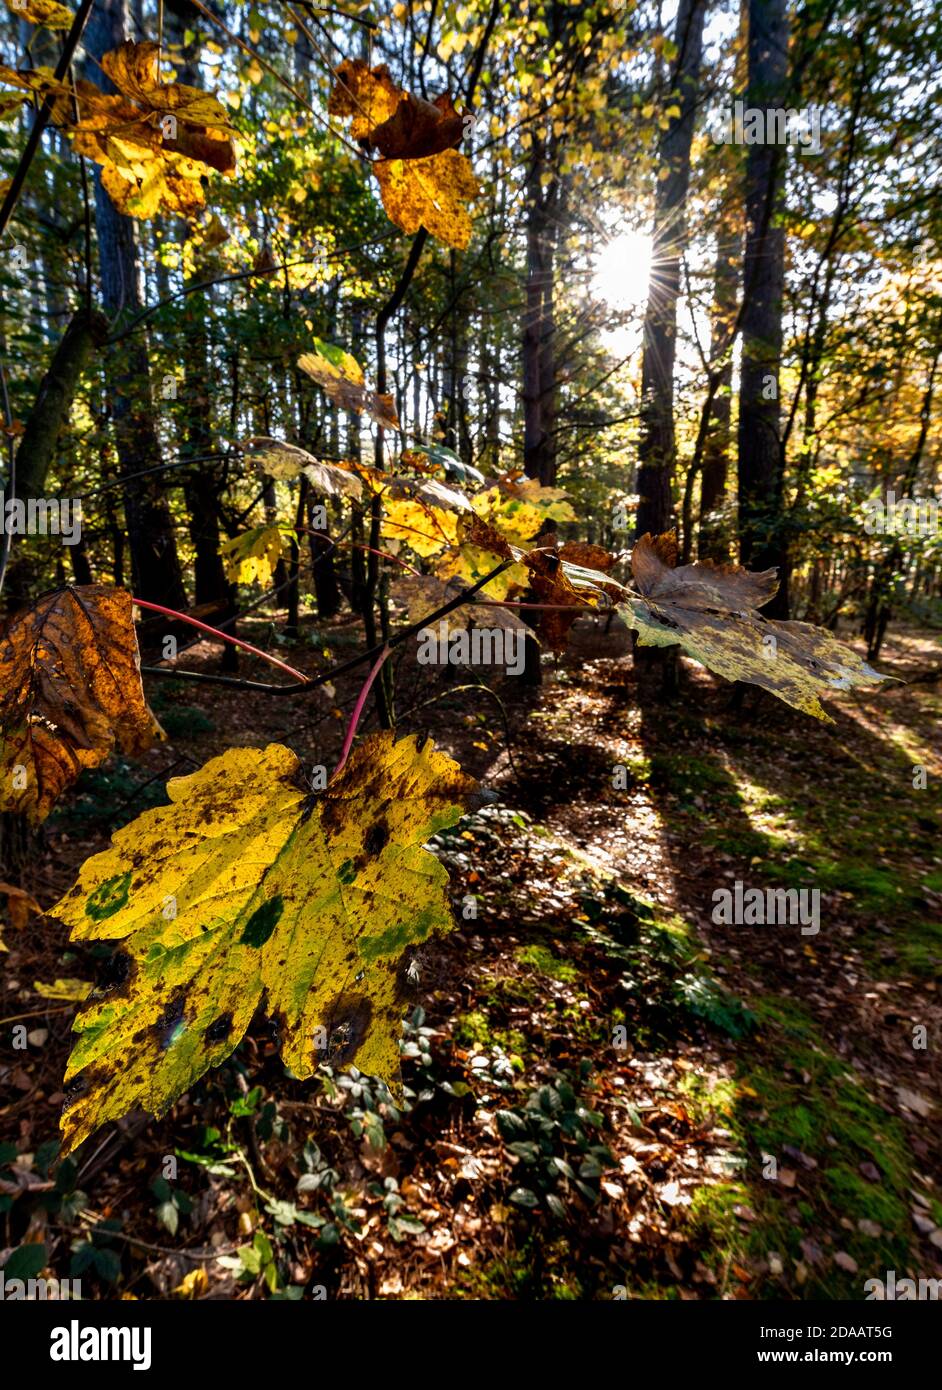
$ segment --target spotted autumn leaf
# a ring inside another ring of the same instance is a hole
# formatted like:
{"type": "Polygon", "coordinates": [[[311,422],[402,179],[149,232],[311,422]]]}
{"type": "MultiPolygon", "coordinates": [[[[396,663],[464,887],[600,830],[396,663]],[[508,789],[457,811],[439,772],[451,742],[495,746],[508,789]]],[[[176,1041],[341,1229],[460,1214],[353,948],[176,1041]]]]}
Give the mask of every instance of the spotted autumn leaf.
{"type": "Polygon", "coordinates": [[[102,585],[71,587],[52,593],[12,619],[0,642],[0,808],[41,821],[84,769],[99,766],[116,748],[127,754],[143,753],[162,732],[146,704],[141,683],[138,647],[132,620],[132,598],[126,591],[102,585]]]}
{"type": "Polygon", "coordinates": [[[461,491],[429,477],[412,478],[382,474],[383,516],[382,533],[385,538],[403,541],[420,557],[429,557],[457,544],[459,516],[463,513],[470,513],[471,504],[461,491]]]}
{"type": "Polygon", "coordinates": [[[472,220],[467,206],[478,194],[479,186],[469,160],[457,150],[447,149],[440,153],[423,159],[391,159],[377,161],[374,167],[380,186],[383,205],[389,218],[407,234],[414,234],[422,227],[447,246],[461,251],[468,247],[472,230],[472,220]]]}
{"type": "Polygon", "coordinates": [[[397,88],[384,64],[371,69],[362,59],[344,61],[336,70],[328,111],[351,120],[350,132],[362,147],[381,156],[372,166],[379,182],[383,206],[390,220],[410,235],[423,228],[446,245],[465,250],[470,240],[472,225],[468,205],[480,191],[469,159],[455,148],[463,136],[464,122],[445,93],[430,102],[397,88]]]}
{"type": "Polygon", "coordinates": [[[391,395],[372,392],[365,387],[363,372],[355,358],[337,345],[329,344],[315,337],[313,353],[303,354],[298,360],[298,366],[322,387],[331,400],[342,409],[356,413],[367,413],[377,424],[394,429],[399,429],[399,421],[391,395]]]}
{"type": "Polygon", "coordinates": [[[756,610],[773,596],[778,586],[776,571],[751,572],[734,565],[715,565],[708,561],[672,568],[664,558],[665,550],[647,535],[638,541],[632,553],[632,570],[639,593],[618,604],[620,615],[637,632],[640,645],[659,646],[679,645],[698,662],[730,681],[741,680],[761,687],[796,708],[830,723],[820,701],[820,695],[873,684],[885,679],[848,646],[825,630],[802,622],[766,620],[756,610]]]}
{"type": "Polygon", "coordinates": [[[79,1037],[67,1067],[67,1106],[61,1119],[66,1153],[101,1125],[138,1106],[160,1114],[198,1078],[233,1052],[259,1006],[277,1023],[282,1059],[298,1079],[310,1076],[321,1061],[355,1066],[399,1091],[398,1035],[405,1004],[402,957],[408,947],[451,928],[446,871],[422,844],[459,819],[477,785],[432,744],[383,732],[365,737],[326,792],[313,795],[304,785],[297,756],[281,745],[231,749],[191,775],[168,782],[169,805],[145,812],[113,836],[111,848],[85,862],[76,885],[51,909],[78,941],[107,940],[122,943],[112,973],[120,982],[95,993],[73,1026],[79,1037]]]}

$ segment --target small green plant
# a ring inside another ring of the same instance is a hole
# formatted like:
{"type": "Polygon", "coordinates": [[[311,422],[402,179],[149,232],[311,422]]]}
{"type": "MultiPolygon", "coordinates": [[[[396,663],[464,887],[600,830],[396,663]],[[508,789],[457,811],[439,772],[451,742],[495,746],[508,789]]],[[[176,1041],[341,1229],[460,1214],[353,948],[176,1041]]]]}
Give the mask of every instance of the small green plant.
{"type": "Polygon", "coordinates": [[[583,1058],[576,1074],[565,1072],[533,1091],[522,1108],[498,1110],[496,1118],[497,1126],[509,1152],[517,1159],[523,1181],[511,1191],[509,1200],[520,1208],[533,1210],[543,1206],[557,1219],[563,1219],[575,1194],[590,1206],[598,1200],[600,1180],[605,1167],[613,1161],[609,1149],[596,1138],[603,1124],[603,1116],[586,1105],[580,1094],[592,1070],[591,1062],[583,1058]]]}
{"type": "Polygon", "coordinates": [[[172,1235],[176,1235],[179,1225],[180,1215],[189,1215],[192,1210],[192,1201],[186,1193],[179,1189],[173,1188],[168,1180],[159,1174],[151,1180],[150,1188],[156,1200],[156,1214],[158,1222],[172,1235]]]}

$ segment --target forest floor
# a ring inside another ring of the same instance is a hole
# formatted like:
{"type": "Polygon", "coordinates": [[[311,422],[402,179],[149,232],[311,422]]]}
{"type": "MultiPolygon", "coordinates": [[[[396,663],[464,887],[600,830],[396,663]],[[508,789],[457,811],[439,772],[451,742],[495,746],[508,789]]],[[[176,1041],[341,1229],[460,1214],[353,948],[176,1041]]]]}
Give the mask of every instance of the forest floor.
{"type": "MultiPolygon", "coordinates": [[[[28,1017],[29,1048],[0,1069],[5,1248],[41,1241],[54,1273],[81,1272],[85,1297],[654,1298],[864,1298],[866,1279],[942,1277],[942,1078],[937,1060],[942,1029],[942,859],[939,683],[898,684],[829,701],[834,724],[821,724],[753,692],[734,710],[729,688],[686,662],[676,701],[641,700],[630,655],[600,655],[546,668],[540,688],[519,688],[507,677],[482,698],[473,673],[444,688],[406,658],[397,676],[407,731],[426,731],[498,797],[434,844],[450,870],[458,928],[416,954],[413,1013],[405,1031],[406,1105],[392,1108],[363,1077],[330,1073],[305,1084],[285,1076],[267,1025],[259,1018],[235,1055],[158,1120],[137,1115],[92,1137],[72,1162],[53,1159],[73,1004],[39,998],[33,981],[94,977],[102,959],[70,945],[56,922],[7,930],[2,1018],[28,1017]],[[820,889],[820,932],[789,926],[719,926],[712,919],[714,891],[735,884],[820,889]]],[[[285,740],[303,757],[332,766],[356,683],[303,702],[253,697],[221,687],[148,679],[146,687],[170,739],[138,761],[114,760],[84,782],[49,823],[30,886],[47,908],[115,827],[162,800],[164,781],[232,745],[285,740]]],[[[879,668],[898,677],[938,664],[938,641],[910,630],[889,640],[879,668]]],[[[360,633],[341,623],[277,651],[298,666],[343,659],[360,633]]],[[[188,653],[189,666],[212,670],[219,658],[207,644],[188,653]]],[[[261,623],[245,634],[264,643],[261,623]]]]}

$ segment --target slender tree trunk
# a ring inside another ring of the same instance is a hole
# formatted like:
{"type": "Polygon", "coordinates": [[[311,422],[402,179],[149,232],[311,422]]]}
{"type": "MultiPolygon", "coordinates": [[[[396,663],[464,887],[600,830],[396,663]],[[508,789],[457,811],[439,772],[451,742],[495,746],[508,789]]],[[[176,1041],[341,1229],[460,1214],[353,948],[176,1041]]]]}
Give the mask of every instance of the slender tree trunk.
{"type": "Polygon", "coordinates": [[[528,477],[539,478],[542,447],[541,341],[543,305],[543,229],[545,218],[543,203],[542,175],[544,166],[542,142],[534,135],[527,181],[527,270],[523,340],[522,383],[524,422],[524,468],[528,477]]]}
{"type": "MultiPolygon", "coordinates": [[[[784,460],[781,439],[779,383],[783,335],[784,254],[785,244],[779,209],[784,179],[783,147],[772,144],[755,144],[748,146],[745,189],[746,231],[744,263],[743,346],[740,380],[738,458],[740,562],[755,569],[779,568],[780,589],[765,611],[776,617],[788,616],[787,549],[783,523],[784,460]]],[[[749,0],[748,106],[768,111],[788,107],[787,62],[788,26],[786,0],[749,0]]]]}
{"type": "Polygon", "coordinates": [[[637,536],[670,530],[673,515],[672,488],[675,460],[675,441],[673,421],[677,307],[680,290],[680,268],[685,239],[685,207],[690,174],[690,156],[696,110],[706,0],[681,0],[676,23],[677,56],[672,74],[672,90],[677,90],[680,113],[662,134],[659,149],[660,172],[665,175],[656,185],[652,265],[645,319],[642,370],[641,435],[639,446],[637,536]]]}
{"type": "MultiPolygon", "coordinates": [[[[160,473],[126,478],[123,495],[135,590],[142,598],[179,609],[187,606],[170,510],[160,473]]],[[[116,366],[109,376],[112,415],[118,456],[123,477],[161,464],[161,452],[152,399],[146,332],[138,331],[124,341],[116,353],[116,366]]],[[[100,170],[95,171],[96,222],[103,306],[112,321],[124,315],[132,316],[142,307],[137,239],[134,221],[118,212],[101,183],[100,170]]],[[[91,61],[86,64],[86,77],[107,92],[114,92],[112,84],[102,75],[99,65],[104,53],[118,46],[126,38],[126,8],[124,0],[100,0],[89,18],[84,45],[91,61]]]]}
{"type": "Polygon", "coordinates": [[[711,327],[711,359],[726,353],[720,368],[720,381],[710,406],[710,418],[703,456],[700,503],[698,551],[700,557],[723,561],[729,559],[729,537],[724,534],[720,514],[725,496],[731,449],[731,413],[732,353],[728,350],[737,304],[740,238],[731,217],[723,217],[718,230],[714,276],[714,297],[711,327]]]}

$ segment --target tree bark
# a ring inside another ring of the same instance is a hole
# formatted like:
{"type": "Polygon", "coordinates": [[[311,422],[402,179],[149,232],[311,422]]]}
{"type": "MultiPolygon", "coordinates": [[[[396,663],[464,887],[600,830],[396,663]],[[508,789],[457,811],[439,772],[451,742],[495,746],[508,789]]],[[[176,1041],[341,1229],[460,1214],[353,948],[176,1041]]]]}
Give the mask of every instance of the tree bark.
{"type": "MultiPolygon", "coordinates": [[[[120,349],[121,363],[109,375],[111,409],[117,452],[124,482],[123,497],[135,591],[144,599],[180,609],[187,605],[169,506],[160,473],[141,477],[128,476],[161,464],[161,450],[153,408],[146,334],[142,329],[125,340],[120,349]]],[[[133,315],[142,308],[138,247],[134,222],[117,211],[101,182],[100,169],[95,170],[96,225],[103,308],[113,321],[125,313],[133,315]]],[[[89,56],[85,76],[107,93],[116,90],[99,69],[103,54],[117,47],[126,38],[126,0],[101,0],[89,18],[84,45],[89,56]]]]}
{"type": "MultiPolygon", "coordinates": [[[[781,440],[779,381],[783,336],[782,320],[784,285],[784,230],[779,217],[785,163],[781,145],[756,144],[748,146],[745,189],[746,233],[744,262],[743,347],[740,380],[738,451],[739,531],[741,563],[759,570],[778,567],[781,587],[765,611],[778,618],[788,617],[787,547],[783,522],[784,461],[781,440]]],[[[787,62],[788,28],[786,0],[749,0],[748,106],[766,111],[788,107],[787,62]]]]}
{"type": "Polygon", "coordinates": [[[710,406],[710,418],[703,453],[698,540],[698,557],[724,561],[729,560],[729,539],[724,533],[719,513],[725,497],[731,450],[731,410],[732,356],[729,345],[736,314],[739,271],[740,238],[730,219],[723,218],[718,229],[714,275],[714,296],[711,320],[711,359],[716,360],[720,354],[726,354],[720,365],[720,380],[710,406]]]}
{"type": "Polygon", "coordinates": [[[690,173],[690,160],[701,60],[706,0],[681,0],[676,25],[677,56],[672,73],[671,89],[677,91],[680,115],[671,119],[659,142],[659,171],[666,175],[656,184],[652,261],[644,329],[642,372],[641,429],[637,490],[639,497],[635,534],[658,533],[671,529],[673,512],[672,489],[675,462],[674,407],[674,369],[681,258],[685,239],[685,209],[690,173]]]}

